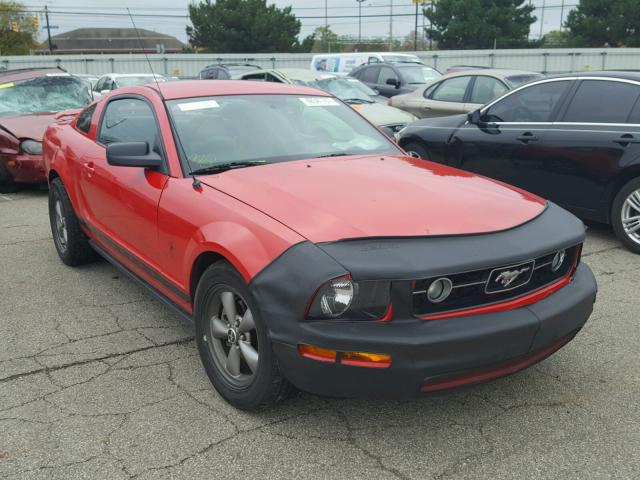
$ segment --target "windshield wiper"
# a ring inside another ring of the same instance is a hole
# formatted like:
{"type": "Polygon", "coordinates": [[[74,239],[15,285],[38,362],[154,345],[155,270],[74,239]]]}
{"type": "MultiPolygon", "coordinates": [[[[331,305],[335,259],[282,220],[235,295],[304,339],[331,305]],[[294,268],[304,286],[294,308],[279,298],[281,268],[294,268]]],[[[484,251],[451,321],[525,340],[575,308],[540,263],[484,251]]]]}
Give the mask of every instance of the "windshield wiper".
{"type": "Polygon", "coordinates": [[[359,104],[366,103],[364,104],[374,103],[374,101],[360,98],[347,98],[342,100],[344,101],[344,102],[349,104],[351,103],[355,104],[359,104]]]}
{"type": "Polygon", "coordinates": [[[203,175],[223,172],[234,169],[242,168],[267,164],[267,162],[263,160],[254,160],[252,161],[243,161],[223,163],[197,169],[190,172],[190,175],[203,175]]]}
{"type": "Polygon", "coordinates": [[[353,154],[347,153],[330,153],[328,154],[321,155],[314,157],[317,158],[321,158],[338,157],[351,155],[353,154]]]}

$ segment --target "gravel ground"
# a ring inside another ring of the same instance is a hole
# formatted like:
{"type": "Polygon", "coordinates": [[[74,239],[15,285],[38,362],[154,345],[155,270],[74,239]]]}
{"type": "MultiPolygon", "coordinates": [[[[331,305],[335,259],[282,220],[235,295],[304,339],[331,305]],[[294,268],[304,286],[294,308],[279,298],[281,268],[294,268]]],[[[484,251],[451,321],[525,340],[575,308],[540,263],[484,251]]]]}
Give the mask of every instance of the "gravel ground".
{"type": "Polygon", "coordinates": [[[486,384],[408,401],[330,400],[304,394],[264,412],[244,413],[227,406],[211,387],[198,359],[190,328],[104,261],[74,270],[64,266],[56,256],[48,224],[46,192],[30,191],[0,197],[0,479],[81,479],[318,478],[435,479],[640,478],[640,361],[638,357],[640,308],[638,277],[640,258],[623,249],[606,227],[591,227],[583,256],[598,278],[600,293],[593,316],[575,340],[548,360],[516,375],[486,384]]]}

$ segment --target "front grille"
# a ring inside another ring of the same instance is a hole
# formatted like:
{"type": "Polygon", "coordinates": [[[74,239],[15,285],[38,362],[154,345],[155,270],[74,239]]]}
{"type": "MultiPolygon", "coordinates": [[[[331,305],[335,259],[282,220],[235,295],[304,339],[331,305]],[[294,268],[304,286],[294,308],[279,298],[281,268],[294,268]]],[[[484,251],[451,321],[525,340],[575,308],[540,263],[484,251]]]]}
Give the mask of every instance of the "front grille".
{"type": "Polygon", "coordinates": [[[537,258],[513,264],[499,266],[478,270],[417,280],[413,292],[413,310],[415,315],[422,317],[460,310],[470,309],[505,302],[533,292],[558,281],[571,273],[575,266],[581,249],[579,245],[565,249],[566,255],[564,261],[558,270],[554,272],[552,268],[553,260],[557,252],[553,252],[537,258]],[[436,303],[429,300],[427,293],[431,284],[441,278],[448,278],[451,282],[451,294],[443,301],[436,303]]]}

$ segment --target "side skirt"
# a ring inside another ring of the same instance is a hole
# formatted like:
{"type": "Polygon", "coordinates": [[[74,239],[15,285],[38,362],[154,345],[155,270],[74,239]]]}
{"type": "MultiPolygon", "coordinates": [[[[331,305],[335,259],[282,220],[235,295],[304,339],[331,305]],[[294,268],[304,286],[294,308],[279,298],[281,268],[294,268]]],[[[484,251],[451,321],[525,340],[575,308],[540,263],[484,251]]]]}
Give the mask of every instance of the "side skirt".
{"type": "Polygon", "coordinates": [[[194,321],[191,315],[180,307],[170,299],[150,284],[141,278],[112,256],[95,242],[92,240],[88,240],[93,249],[114,266],[120,270],[136,283],[144,288],[148,291],[158,300],[159,300],[167,306],[184,320],[193,323],[194,321]]]}

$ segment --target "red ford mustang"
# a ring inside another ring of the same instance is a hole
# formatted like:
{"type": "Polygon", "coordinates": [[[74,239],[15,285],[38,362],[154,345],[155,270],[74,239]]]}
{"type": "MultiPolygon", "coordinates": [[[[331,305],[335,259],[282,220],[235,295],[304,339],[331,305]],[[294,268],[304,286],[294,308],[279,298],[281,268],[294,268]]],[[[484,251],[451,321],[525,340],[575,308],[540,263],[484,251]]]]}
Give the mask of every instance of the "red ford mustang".
{"type": "Polygon", "coordinates": [[[340,396],[409,396],[482,381],[516,372],[550,355],[574,337],[591,314],[596,294],[594,275],[580,260],[585,226],[571,214],[530,194],[466,172],[410,158],[355,111],[324,92],[304,87],[253,82],[195,81],[124,88],[100,99],[74,118],[51,125],[45,136],[44,152],[50,184],[50,217],[55,245],[64,264],[77,265],[93,259],[95,251],[122,269],[181,315],[194,320],[197,345],[210,380],[225,400],[247,410],[283,398],[292,386],[313,393],[340,396]]]}

